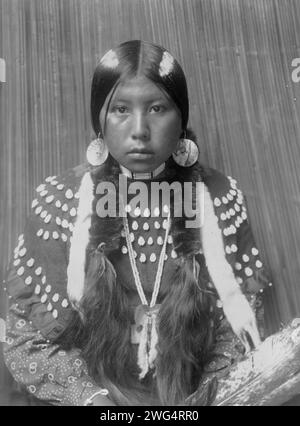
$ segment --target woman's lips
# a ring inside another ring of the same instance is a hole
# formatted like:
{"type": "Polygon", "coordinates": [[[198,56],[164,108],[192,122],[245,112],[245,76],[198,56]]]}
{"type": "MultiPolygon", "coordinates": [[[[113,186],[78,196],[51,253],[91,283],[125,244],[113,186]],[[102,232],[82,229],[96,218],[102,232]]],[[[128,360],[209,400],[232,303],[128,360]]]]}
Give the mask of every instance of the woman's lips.
{"type": "Polygon", "coordinates": [[[133,153],[129,153],[129,154],[132,158],[139,159],[147,159],[153,156],[153,154],[152,153],[132,152],[133,153]]]}
{"type": "Polygon", "coordinates": [[[153,156],[155,154],[151,151],[145,150],[140,150],[136,149],[138,150],[133,150],[128,153],[128,155],[135,159],[147,159],[153,156]]]}

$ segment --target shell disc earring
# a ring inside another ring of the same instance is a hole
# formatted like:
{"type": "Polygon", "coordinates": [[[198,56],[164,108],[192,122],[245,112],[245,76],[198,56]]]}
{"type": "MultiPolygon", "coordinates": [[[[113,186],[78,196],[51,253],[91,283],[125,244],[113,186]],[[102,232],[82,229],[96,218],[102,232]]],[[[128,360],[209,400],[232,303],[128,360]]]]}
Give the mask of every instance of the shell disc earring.
{"type": "Polygon", "coordinates": [[[189,167],[193,165],[197,162],[199,154],[199,150],[197,145],[193,140],[189,139],[187,139],[184,134],[184,137],[179,139],[175,150],[172,155],[173,158],[175,162],[179,165],[183,167],[189,167]]]}
{"type": "Polygon", "coordinates": [[[87,149],[86,154],[87,161],[93,166],[98,166],[104,163],[108,157],[109,152],[108,151],[107,147],[99,132],[98,137],[90,143],[87,149]]]}

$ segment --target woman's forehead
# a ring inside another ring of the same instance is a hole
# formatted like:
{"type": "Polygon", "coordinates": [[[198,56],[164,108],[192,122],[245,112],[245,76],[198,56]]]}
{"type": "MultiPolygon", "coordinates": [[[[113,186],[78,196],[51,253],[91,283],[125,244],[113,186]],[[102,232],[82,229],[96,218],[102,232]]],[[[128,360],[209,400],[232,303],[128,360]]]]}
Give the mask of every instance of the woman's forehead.
{"type": "Polygon", "coordinates": [[[138,76],[140,77],[135,77],[121,81],[115,91],[112,99],[128,100],[129,101],[134,99],[147,101],[153,98],[169,99],[168,95],[164,91],[161,87],[146,77],[142,76],[138,76]]]}

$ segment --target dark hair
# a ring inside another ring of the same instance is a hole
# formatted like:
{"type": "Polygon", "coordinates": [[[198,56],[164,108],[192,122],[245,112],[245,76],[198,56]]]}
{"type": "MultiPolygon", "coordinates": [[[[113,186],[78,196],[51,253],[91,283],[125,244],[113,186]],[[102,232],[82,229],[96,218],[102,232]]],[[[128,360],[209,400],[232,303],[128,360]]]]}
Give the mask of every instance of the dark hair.
{"type": "Polygon", "coordinates": [[[187,86],[185,76],[183,71],[176,59],[172,57],[173,62],[172,67],[170,72],[165,74],[159,72],[162,59],[165,52],[169,53],[162,47],[149,42],[138,40],[132,40],[123,43],[107,53],[101,60],[95,70],[92,82],[91,95],[91,118],[94,131],[97,135],[102,131],[99,119],[100,112],[108,95],[112,89],[117,87],[120,82],[133,77],[141,75],[145,76],[163,89],[167,93],[177,106],[181,113],[182,121],[182,130],[185,131],[187,126],[189,113],[189,106],[187,86]],[[108,56],[112,54],[116,61],[113,67],[108,66],[104,59],[108,56]]]}

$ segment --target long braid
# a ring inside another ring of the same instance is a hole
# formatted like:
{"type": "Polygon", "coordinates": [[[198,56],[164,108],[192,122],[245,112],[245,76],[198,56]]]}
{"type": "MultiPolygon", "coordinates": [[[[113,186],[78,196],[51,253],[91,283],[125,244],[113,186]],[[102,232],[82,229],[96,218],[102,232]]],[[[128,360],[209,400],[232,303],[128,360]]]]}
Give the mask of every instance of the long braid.
{"type": "Polygon", "coordinates": [[[179,257],[176,277],[168,295],[161,307],[159,315],[159,334],[157,368],[157,383],[159,396],[164,405],[175,405],[183,402],[186,397],[194,391],[201,377],[203,367],[207,359],[212,340],[212,333],[209,327],[210,318],[208,297],[200,291],[193,273],[192,260],[179,257]]]}

